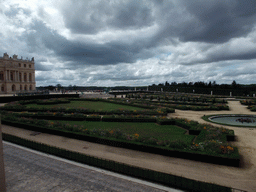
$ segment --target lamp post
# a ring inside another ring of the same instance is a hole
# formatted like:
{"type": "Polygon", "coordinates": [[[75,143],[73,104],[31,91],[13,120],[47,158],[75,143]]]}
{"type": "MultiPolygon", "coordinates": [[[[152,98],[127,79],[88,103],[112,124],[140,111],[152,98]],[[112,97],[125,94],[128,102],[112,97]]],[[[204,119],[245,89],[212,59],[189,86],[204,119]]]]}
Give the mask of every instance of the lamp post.
{"type": "Polygon", "coordinates": [[[4,164],[3,157],[3,150],[2,137],[1,122],[0,123],[0,191],[2,192],[6,192],[5,176],[4,164]]]}

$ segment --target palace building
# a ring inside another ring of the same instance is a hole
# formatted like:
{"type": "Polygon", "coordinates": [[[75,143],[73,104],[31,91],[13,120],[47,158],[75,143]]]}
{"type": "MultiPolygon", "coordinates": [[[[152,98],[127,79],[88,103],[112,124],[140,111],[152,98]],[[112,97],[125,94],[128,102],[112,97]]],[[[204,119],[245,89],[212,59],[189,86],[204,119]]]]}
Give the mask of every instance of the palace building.
{"type": "Polygon", "coordinates": [[[8,53],[4,53],[3,57],[0,57],[0,94],[9,94],[27,92],[31,92],[36,90],[35,74],[34,57],[30,60],[26,59],[27,60],[19,59],[18,60],[18,55],[13,55],[13,57],[9,57],[8,53]]]}

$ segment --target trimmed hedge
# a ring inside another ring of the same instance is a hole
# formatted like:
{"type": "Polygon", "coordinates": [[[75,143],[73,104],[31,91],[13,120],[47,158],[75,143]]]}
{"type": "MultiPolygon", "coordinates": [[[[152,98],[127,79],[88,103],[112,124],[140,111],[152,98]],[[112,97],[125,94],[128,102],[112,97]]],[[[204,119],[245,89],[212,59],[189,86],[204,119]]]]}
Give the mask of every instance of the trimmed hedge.
{"type": "Polygon", "coordinates": [[[78,162],[105,169],[116,172],[143,179],[150,181],[160,183],[172,187],[174,187],[185,190],[188,190],[192,192],[199,192],[203,191],[212,192],[218,191],[219,192],[231,192],[231,188],[209,183],[194,180],[165,173],[155,171],[138,167],[117,162],[103,159],[83,154],[77,152],[69,151],[68,150],[55,147],[44,144],[31,141],[14,136],[3,133],[3,139],[10,142],[25,146],[26,147],[41,151],[50,154],[78,162]]]}
{"type": "MultiPolygon", "coordinates": [[[[0,110],[10,111],[19,112],[25,111],[32,112],[47,112],[45,111],[54,112],[75,113],[91,114],[106,115],[114,115],[112,114],[120,115],[124,115],[122,114],[129,115],[142,115],[140,114],[147,115],[161,115],[166,116],[168,112],[164,112],[160,113],[155,110],[151,111],[150,110],[146,111],[147,110],[136,111],[136,112],[132,110],[117,110],[107,111],[95,110],[87,109],[69,108],[36,108],[28,107],[20,105],[7,105],[2,107],[1,106],[0,110]]],[[[169,109],[167,110],[166,108],[166,111],[169,111],[169,109]]]]}
{"type": "Polygon", "coordinates": [[[79,98],[79,94],[48,94],[46,95],[42,95],[26,96],[7,96],[1,97],[0,103],[6,103],[14,101],[29,100],[35,100],[35,99],[39,100],[43,99],[58,98],[67,98],[71,97],[75,98],[79,98]]]}

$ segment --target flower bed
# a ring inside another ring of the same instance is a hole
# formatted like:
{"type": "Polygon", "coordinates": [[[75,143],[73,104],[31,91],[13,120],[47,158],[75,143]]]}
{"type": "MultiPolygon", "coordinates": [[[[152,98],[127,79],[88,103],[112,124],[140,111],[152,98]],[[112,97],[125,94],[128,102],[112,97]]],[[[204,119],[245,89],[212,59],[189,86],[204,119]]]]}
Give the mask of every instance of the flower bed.
{"type": "MultiPolygon", "coordinates": [[[[11,111],[22,112],[20,111],[39,112],[47,112],[45,111],[54,112],[73,113],[93,114],[104,115],[110,115],[114,114],[121,115],[160,115],[166,116],[168,114],[166,113],[174,112],[174,109],[164,108],[157,108],[153,110],[129,110],[122,108],[107,111],[90,109],[81,107],[76,108],[62,107],[28,107],[24,105],[19,102],[12,102],[0,108],[2,110],[11,111]]],[[[35,101],[29,101],[32,102],[37,102],[35,101]]]]}
{"type": "Polygon", "coordinates": [[[106,115],[102,117],[102,121],[107,122],[157,122],[157,118],[156,117],[148,116],[136,115],[138,116],[125,116],[121,115],[123,116],[110,115],[106,115]]]}
{"type": "MultiPolygon", "coordinates": [[[[193,102],[189,99],[186,100],[182,98],[181,98],[179,102],[177,98],[172,101],[168,100],[170,99],[161,100],[159,96],[154,96],[153,98],[148,100],[144,99],[113,99],[113,98],[108,100],[108,102],[114,102],[121,103],[129,105],[145,107],[152,108],[162,107],[179,109],[184,110],[193,110],[197,111],[212,110],[229,110],[229,108],[226,104],[226,101],[221,101],[214,99],[212,99],[208,100],[208,104],[206,99],[202,99],[201,98],[202,102],[199,102],[199,100],[194,100],[193,102]],[[156,99],[159,101],[154,100],[152,99],[156,99]]],[[[148,97],[150,96],[146,97],[149,98],[152,96],[148,97]]],[[[144,97],[142,96],[142,98],[146,98],[144,97]]]]}
{"type": "Polygon", "coordinates": [[[58,98],[51,98],[53,99],[38,100],[36,103],[36,104],[41,105],[53,105],[57,104],[70,103],[70,100],[66,99],[58,98]]]}

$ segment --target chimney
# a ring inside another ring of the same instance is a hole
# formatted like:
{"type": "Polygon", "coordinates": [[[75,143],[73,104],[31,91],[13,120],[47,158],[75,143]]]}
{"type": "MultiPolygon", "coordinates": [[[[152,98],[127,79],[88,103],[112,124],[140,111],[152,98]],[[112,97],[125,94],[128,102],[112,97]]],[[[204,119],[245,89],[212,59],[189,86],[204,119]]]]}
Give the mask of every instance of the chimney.
{"type": "Polygon", "coordinates": [[[14,54],[13,57],[14,60],[17,60],[18,55],[14,54]]]}

